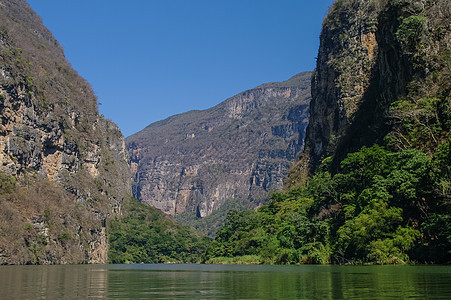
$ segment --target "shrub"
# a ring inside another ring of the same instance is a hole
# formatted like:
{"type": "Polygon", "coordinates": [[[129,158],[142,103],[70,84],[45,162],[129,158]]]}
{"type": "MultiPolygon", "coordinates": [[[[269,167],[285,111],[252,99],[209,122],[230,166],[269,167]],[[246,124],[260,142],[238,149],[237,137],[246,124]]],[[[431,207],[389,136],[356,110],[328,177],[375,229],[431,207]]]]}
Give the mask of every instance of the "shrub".
{"type": "Polygon", "coordinates": [[[421,34],[424,27],[426,23],[426,18],[422,16],[414,15],[403,19],[395,34],[402,47],[406,50],[410,52],[416,50],[421,39],[421,34]]]}
{"type": "Polygon", "coordinates": [[[11,193],[13,192],[15,187],[16,181],[15,177],[8,175],[4,173],[0,173],[0,194],[11,193]]]}

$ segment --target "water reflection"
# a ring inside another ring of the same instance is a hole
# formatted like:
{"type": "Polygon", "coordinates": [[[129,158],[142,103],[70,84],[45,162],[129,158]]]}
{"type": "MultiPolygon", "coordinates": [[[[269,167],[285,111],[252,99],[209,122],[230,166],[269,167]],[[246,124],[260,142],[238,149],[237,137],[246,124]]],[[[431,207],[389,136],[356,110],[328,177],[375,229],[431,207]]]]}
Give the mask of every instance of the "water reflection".
{"type": "Polygon", "coordinates": [[[107,294],[108,271],[104,268],[91,266],[80,266],[2,266],[0,269],[0,288],[2,292],[0,295],[0,299],[72,299],[95,298],[105,298],[107,294]]]}
{"type": "Polygon", "coordinates": [[[142,299],[147,298],[170,299],[382,299],[386,298],[441,299],[451,299],[451,267],[443,266],[291,266],[231,266],[197,265],[79,265],[75,266],[0,266],[0,299],[82,299],[93,298],[112,299],[121,298],[142,299]]]}

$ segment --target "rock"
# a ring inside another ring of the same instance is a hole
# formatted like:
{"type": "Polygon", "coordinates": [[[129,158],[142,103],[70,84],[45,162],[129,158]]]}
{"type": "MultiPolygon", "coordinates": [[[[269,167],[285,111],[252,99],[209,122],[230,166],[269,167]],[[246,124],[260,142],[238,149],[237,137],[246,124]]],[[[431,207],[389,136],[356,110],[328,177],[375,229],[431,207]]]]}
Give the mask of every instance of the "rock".
{"type": "Polygon", "coordinates": [[[0,5],[0,127],[0,174],[6,181],[12,174],[17,181],[14,192],[10,193],[0,189],[0,230],[2,234],[0,241],[0,264],[107,263],[108,244],[105,227],[106,219],[115,215],[123,200],[131,194],[131,180],[124,138],[116,124],[99,116],[96,98],[88,83],[79,76],[65,59],[62,49],[51,33],[43,26],[40,17],[35,14],[25,0],[4,0],[0,5]]]}
{"type": "MultiPolygon", "coordinates": [[[[303,183],[306,179],[325,158],[333,156],[332,169],[337,168],[339,163],[347,154],[358,150],[363,146],[386,143],[384,138],[391,136],[403,140],[393,118],[390,106],[397,100],[408,98],[415,102],[423,97],[449,97],[449,57],[451,41],[450,10],[450,2],[445,0],[431,1],[399,1],[395,0],[383,1],[353,1],[337,0],[323,23],[316,71],[312,79],[312,99],[310,107],[310,119],[306,134],[306,146],[301,158],[289,173],[287,189],[303,183]],[[415,29],[402,27],[416,25],[415,29]],[[404,23],[404,19],[417,21],[404,23]]],[[[427,144],[416,147],[427,152],[427,144]]],[[[401,142],[395,150],[403,149],[401,142]]]]}
{"type": "Polygon", "coordinates": [[[141,131],[127,138],[126,143],[130,153],[131,168],[135,181],[133,188],[134,194],[140,201],[156,207],[171,215],[176,215],[186,212],[191,212],[193,216],[204,217],[221,208],[227,199],[242,199],[248,208],[254,208],[265,202],[269,191],[281,188],[288,170],[302,148],[307,121],[310,97],[310,82],[311,72],[304,72],[284,82],[265,84],[232,97],[212,108],[201,111],[190,111],[152,124],[141,131]]]}

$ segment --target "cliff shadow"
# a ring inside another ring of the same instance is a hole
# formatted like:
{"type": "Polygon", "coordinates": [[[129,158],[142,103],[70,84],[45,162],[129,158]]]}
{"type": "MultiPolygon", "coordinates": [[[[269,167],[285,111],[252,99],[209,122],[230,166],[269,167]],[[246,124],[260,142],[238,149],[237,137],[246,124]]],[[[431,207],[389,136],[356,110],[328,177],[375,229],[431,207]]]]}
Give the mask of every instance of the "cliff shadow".
{"type": "Polygon", "coordinates": [[[337,170],[341,161],[345,158],[348,153],[357,152],[362,146],[371,146],[375,144],[382,144],[385,136],[391,131],[392,127],[390,123],[389,115],[390,105],[401,96],[406,94],[408,83],[420,74],[416,73],[408,58],[402,51],[396,38],[396,31],[399,23],[400,11],[393,8],[382,11],[378,19],[379,26],[376,32],[376,38],[378,45],[377,55],[375,59],[375,63],[370,73],[370,82],[368,87],[365,91],[362,98],[357,111],[348,122],[343,134],[338,141],[336,147],[331,167],[332,170],[337,170]]]}

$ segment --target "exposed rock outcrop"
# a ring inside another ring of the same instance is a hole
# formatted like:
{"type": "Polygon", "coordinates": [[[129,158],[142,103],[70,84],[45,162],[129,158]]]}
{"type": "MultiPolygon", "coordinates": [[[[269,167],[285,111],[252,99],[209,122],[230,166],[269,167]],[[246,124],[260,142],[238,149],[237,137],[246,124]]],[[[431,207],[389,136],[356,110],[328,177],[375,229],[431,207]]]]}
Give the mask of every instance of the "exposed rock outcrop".
{"type": "Polygon", "coordinates": [[[0,241],[0,264],[23,263],[107,263],[108,243],[105,232],[106,218],[119,211],[123,198],[131,194],[131,181],[124,139],[117,125],[99,115],[96,98],[88,83],[77,74],[66,60],[62,49],[51,33],[43,26],[40,18],[34,13],[25,0],[1,0],[0,5],[0,169],[2,176],[0,199],[1,210],[0,223],[2,234],[0,241]],[[4,190],[9,183],[14,183],[10,190],[4,190]]]}
{"type": "MultiPolygon", "coordinates": [[[[415,145],[401,145],[409,142],[396,124],[391,108],[396,101],[403,99],[416,103],[419,99],[435,97],[444,99],[450,95],[449,79],[450,73],[449,64],[450,42],[450,2],[445,0],[430,1],[426,0],[405,1],[401,0],[365,0],[361,1],[337,0],[324,21],[320,41],[316,71],[312,79],[312,98],[310,110],[310,119],[306,134],[306,147],[301,159],[290,172],[287,188],[303,183],[325,157],[332,156],[335,166],[347,153],[359,150],[362,146],[377,143],[400,149],[411,146],[427,151],[428,141],[415,145]],[[389,143],[387,139],[396,140],[389,143]]],[[[436,147],[439,142],[437,137],[432,137],[436,147]]],[[[446,139],[445,133],[441,138],[446,139]]]]}
{"type": "Polygon", "coordinates": [[[135,180],[134,195],[143,202],[161,209],[172,216],[185,212],[195,212],[198,217],[204,217],[221,208],[226,200],[235,199],[243,200],[248,208],[256,207],[266,199],[269,191],[282,187],[287,171],[303,146],[304,134],[307,123],[310,94],[310,72],[299,74],[284,82],[265,84],[237,95],[208,110],[187,112],[152,124],[126,139],[131,158],[131,167],[135,180]]]}

